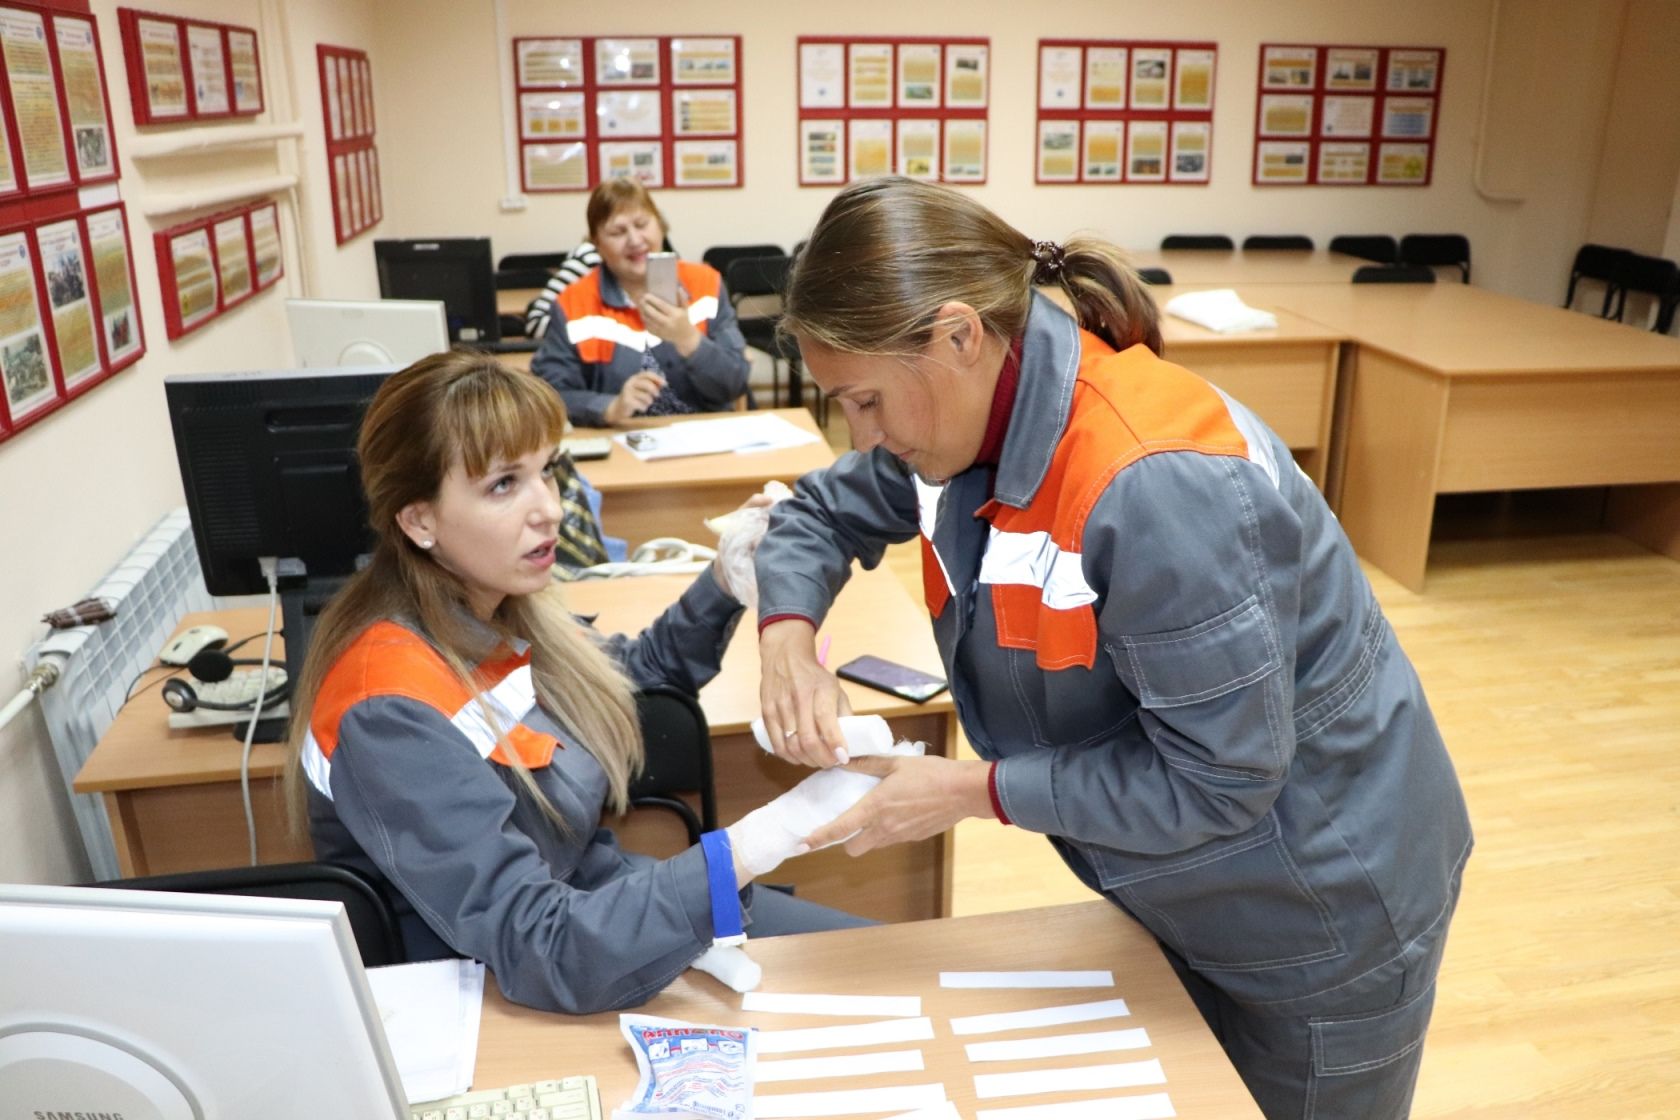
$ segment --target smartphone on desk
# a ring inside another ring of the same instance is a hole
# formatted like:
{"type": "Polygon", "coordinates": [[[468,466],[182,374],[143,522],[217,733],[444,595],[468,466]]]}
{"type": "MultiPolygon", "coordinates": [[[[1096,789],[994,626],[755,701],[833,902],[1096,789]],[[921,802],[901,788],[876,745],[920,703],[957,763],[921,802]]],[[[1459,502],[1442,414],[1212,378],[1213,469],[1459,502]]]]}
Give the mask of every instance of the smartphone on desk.
{"type": "Polygon", "coordinates": [[[681,306],[679,291],[677,268],[677,254],[668,252],[656,252],[648,254],[646,261],[646,276],[648,293],[674,306],[681,306]]]}
{"type": "Polygon", "coordinates": [[[867,686],[916,703],[922,703],[946,690],[948,684],[943,678],[875,656],[865,655],[856,658],[840,666],[835,672],[841,679],[867,686]]]}

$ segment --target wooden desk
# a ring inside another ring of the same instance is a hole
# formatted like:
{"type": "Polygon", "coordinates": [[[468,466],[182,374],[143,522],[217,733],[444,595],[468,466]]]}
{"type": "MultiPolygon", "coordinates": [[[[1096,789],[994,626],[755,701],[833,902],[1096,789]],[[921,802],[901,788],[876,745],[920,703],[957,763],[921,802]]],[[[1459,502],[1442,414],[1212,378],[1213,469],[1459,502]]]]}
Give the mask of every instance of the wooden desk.
{"type": "Polygon", "coordinates": [[[524,318],[529,303],[547,290],[538,286],[537,288],[518,288],[498,289],[496,293],[498,315],[512,315],[524,318]]]}
{"type": "Polygon", "coordinates": [[[1175,285],[1231,286],[1241,283],[1298,284],[1347,283],[1356,269],[1372,262],[1325,250],[1300,251],[1280,250],[1125,250],[1129,260],[1138,268],[1152,267],[1167,269],[1175,285]]]}
{"type": "MultiPolygon", "coordinates": [[[[240,865],[248,856],[239,778],[240,743],[225,729],[170,730],[154,689],[124,708],[77,775],[73,789],[103,795],[124,877],[240,865]]],[[[853,861],[838,851],[818,853],[791,864],[776,880],[800,885],[802,895],[882,920],[906,920],[949,913],[949,843],[944,837],[853,861]]],[[[701,702],[713,731],[719,820],[730,823],[796,782],[805,772],[767,757],[751,741],[747,727],[758,712],[757,638],[748,618],[734,636],[720,675],[702,691],[701,702]]],[[[832,636],[831,666],[867,651],[938,673],[941,663],[921,610],[885,568],[858,573],[845,590],[824,633],[832,636]],[[888,620],[907,620],[903,626],[882,626],[888,620]]],[[[650,577],[570,585],[567,596],[575,610],[598,613],[601,630],[636,632],[676,597],[688,577],[650,577]]],[[[314,858],[310,846],[286,833],[279,785],[286,754],[279,744],[264,744],[252,752],[251,785],[261,858],[265,863],[314,858]]],[[[924,741],[948,755],[954,742],[955,720],[948,694],[921,706],[856,686],[844,685],[857,712],[887,716],[899,735],[924,741]]],[[[635,813],[623,825],[627,845],[665,855],[685,845],[662,813],[635,813]]],[[[266,608],[190,614],[181,627],[212,621],[238,639],[266,626],[266,608]]]]}
{"type": "MultiPolygon", "coordinates": [[[[804,473],[831,465],[835,456],[807,410],[787,407],[771,413],[818,437],[815,442],[777,451],[700,456],[643,462],[615,442],[608,458],[578,464],[588,481],[603,493],[602,528],[610,535],[626,538],[633,546],[654,537],[677,536],[698,542],[710,542],[711,534],[702,526],[703,519],[732,510],[774,478],[790,484],[804,473]]],[[[636,427],[655,427],[682,420],[740,416],[736,413],[667,417],[637,422],[636,427]]],[[[573,437],[609,436],[620,434],[611,429],[576,429],[573,437]]]]}
{"type": "MultiPolygon", "coordinates": [[[[934,1040],[891,1047],[922,1050],[926,1068],[917,1072],[763,1084],[757,1092],[766,1095],[940,1082],[963,1116],[973,1117],[977,1107],[1004,1108],[1165,1092],[1182,1120],[1258,1120],[1259,1111],[1148,933],[1107,902],[1093,901],[1066,906],[752,941],[747,949],[764,970],[763,992],[922,995],[923,1013],[933,1020],[934,1040]],[[1002,1035],[954,1036],[951,1017],[1123,997],[1131,1014],[1123,1019],[1029,1031],[1034,1038],[1076,1031],[1145,1028],[1151,1044],[1147,1049],[1065,1058],[970,1064],[963,1043],[1024,1036],[1020,1031],[1002,1035]],[[1064,1092],[976,1101],[973,1074],[1084,1066],[1158,1058],[1168,1079],[1165,1085],[1122,1090],[1064,1092]],[[1112,969],[1117,983],[1113,989],[959,990],[938,987],[940,970],[1021,970],[1050,968],[1112,969]]],[[[493,1087],[579,1072],[596,1076],[605,1115],[633,1092],[638,1075],[631,1051],[619,1032],[617,1012],[575,1018],[511,1006],[490,983],[486,988],[474,1086],[493,1087]]],[[[690,969],[643,1009],[648,1014],[693,1022],[779,1029],[833,1025],[857,1020],[805,1015],[743,1013],[737,993],[690,969]]]]}

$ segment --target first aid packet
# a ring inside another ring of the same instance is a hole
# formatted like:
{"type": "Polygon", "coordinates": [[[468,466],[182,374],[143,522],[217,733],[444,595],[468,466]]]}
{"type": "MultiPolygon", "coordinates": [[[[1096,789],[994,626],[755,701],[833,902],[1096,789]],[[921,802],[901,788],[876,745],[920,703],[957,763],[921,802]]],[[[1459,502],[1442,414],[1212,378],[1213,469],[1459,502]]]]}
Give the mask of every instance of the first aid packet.
{"type": "Polygon", "coordinates": [[[711,1120],[751,1120],[755,1050],[753,1029],[705,1025],[627,1012],[620,1016],[621,1031],[636,1055],[640,1077],[634,1096],[613,1112],[614,1120],[644,1120],[650,1116],[668,1120],[689,1117],[711,1120]]]}

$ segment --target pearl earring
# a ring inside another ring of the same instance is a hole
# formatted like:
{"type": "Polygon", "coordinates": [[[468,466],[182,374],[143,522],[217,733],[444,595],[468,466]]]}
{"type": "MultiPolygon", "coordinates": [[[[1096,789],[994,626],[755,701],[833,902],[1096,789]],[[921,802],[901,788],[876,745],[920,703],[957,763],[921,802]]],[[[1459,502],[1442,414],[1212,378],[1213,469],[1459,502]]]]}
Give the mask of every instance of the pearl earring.
{"type": "Polygon", "coordinates": [[[435,542],[431,539],[427,538],[419,542],[419,547],[425,550],[429,550],[433,547],[435,542]]]}

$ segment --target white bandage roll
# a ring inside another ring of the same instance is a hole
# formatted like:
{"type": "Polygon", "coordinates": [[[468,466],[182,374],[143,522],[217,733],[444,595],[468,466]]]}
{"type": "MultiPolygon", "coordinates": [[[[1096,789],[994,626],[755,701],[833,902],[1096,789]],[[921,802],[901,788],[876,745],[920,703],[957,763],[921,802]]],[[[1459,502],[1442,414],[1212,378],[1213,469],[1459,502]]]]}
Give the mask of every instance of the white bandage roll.
{"type": "Polygon", "coordinates": [[[691,967],[707,973],[735,991],[743,993],[755,990],[762,980],[762,967],[737,946],[713,945],[692,963],[691,967]]]}
{"type": "MultiPolygon", "coordinates": [[[[895,743],[891,729],[881,716],[842,716],[837,718],[846,744],[847,753],[850,758],[902,754],[923,754],[922,744],[895,743]]],[[[758,717],[751,724],[752,734],[762,750],[773,753],[763,719],[758,717]]]]}

